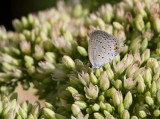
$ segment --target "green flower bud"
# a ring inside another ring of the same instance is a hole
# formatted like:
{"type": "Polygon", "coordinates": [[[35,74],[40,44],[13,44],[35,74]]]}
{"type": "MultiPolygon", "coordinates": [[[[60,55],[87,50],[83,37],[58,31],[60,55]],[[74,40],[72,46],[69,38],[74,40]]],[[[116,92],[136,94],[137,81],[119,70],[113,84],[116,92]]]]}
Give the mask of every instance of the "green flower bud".
{"type": "Polygon", "coordinates": [[[160,103],[160,89],[157,93],[157,101],[159,105],[160,103]]]}
{"type": "Polygon", "coordinates": [[[113,26],[111,24],[107,24],[105,28],[105,31],[110,34],[113,34],[113,26]]]}
{"type": "Polygon", "coordinates": [[[108,115],[108,117],[107,115],[105,119],[115,119],[112,115],[108,115]]]}
{"type": "Polygon", "coordinates": [[[155,95],[157,91],[157,89],[155,81],[153,81],[150,88],[150,91],[152,95],[155,95]]]}
{"type": "Polygon", "coordinates": [[[42,109],[44,110],[44,114],[46,118],[51,119],[56,119],[55,114],[56,113],[51,110],[47,108],[42,109]]]}
{"type": "Polygon", "coordinates": [[[14,67],[11,65],[5,62],[3,63],[2,64],[3,70],[9,71],[13,71],[14,67]]]}
{"type": "Polygon", "coordinates": [[[158,17],[153,17],[152,19],[154,20],[152,21],[154,30],[159,33],[160,31],[160,18],[158,17]]]}
{"type": "Polygon", "coordinates": [[[12,109],[10,109],[4,118],[5,119],[14,119],[16,114],[16,111],[12,109]]]}
{"type": "Polygon", "coordinates": [[[75,88],[71,87],[67,87],[66,90],[67,91],[69,91],[72,95],[78,93],[78,92],[75,88]]]}
{"type": "Polygon", "coordinates": [[[95,103],[92,107],[92,110],[95,111],[99,111],[100,107],[99,105],[95,103]]]}
{"type": "Polygon", "coordinates": [[[14,28],[17,32],[20,32],[22,29],[22,24],[19,19],[14,19],[12,23],[14,28]]]}
{"type": "MultiPolygon", "coordinates": [[[[111,115],[108,111],[104,110],[104,114],[106,117],[110,115],[111,115]]],[[[107,119],[111,119],[109,118],[107,118],[107,119]]],[[[105,119],[106,119],[106,118],[105,118],[105,119]]]]}
{"type": "Polygon", "coordinates": [[[20,48],[22,52],[23,53],[27,55],[29,55],[31,52],[31,46],[30,42],[25,41],[27,40],[22,40],[20,43],[20,48]]]}
{"type": "Polygon", "coordinates": [[[105,28],[105,23],[101,18],[97,18],[96,22],[97,26],[99,26],[101,28],[105,28]]]}
{"type": "Polygon", "coordinates": [[[160,90],[160,77],[156,82],[157,91],[158,90],[160,90]]]}
{"type": "Polygon", "coordinates": [[[71,108],[73,115],[77,117],[80,112],[82,111],[80,109],[77,105],[73,104],[72,104],[71,108]]]}
{"type": "Polygon", "coordinates": [[[158,67],[158,63],[156,59],[152,58],[149,58],[147,62],[147,66],[150,67],[153,71],[155,67],[158,67]]]}
{"type": "Polygon", "coordinates": [[[108,89],[105,93],[105,96],[108,97],[113,97],[114,94],[116,90],[113,86],[112,88],[108,89]]]}
{"type": "Polygon", "coordinates": [[[26,117],[27,119],[27,114],[23,108],[22,110],[21,106],[18,111],[19,111],[20,116],[25,119],[26,117]]]}
{"type": "Polygon", "coordinates": [[[89,74],[88,73],[84,73],[83,70],[81,75],[78,74],[78,77],[82,84],[85,86],[89,85],[89,81],[90,83],[89,78],[89,74]]]}
{"type": "Polygon", "coordinates": [[[91,72],[90,76],[90,80],[95,86],[98,82],[98,80],[96,76],[91,72]]]}
{"type": "Polygon", "coordinates": [[[81,109],[82,109],[82,110],[87,108],[87,103],[83,101],[77,101],[73,103],[76,105],[81,109]]]}
{"type": "Polygon", "coordinates": [[[151,71],[148,69],[147,68],[144,72],[143,77],[145,82],[149,87],[151,84],[152,78],[151,71]]]}
{"type": "Polygon", "coordinates": [[[141,57],[142,61],[142,63],[146,61],[150,58],[150,51],[151,50],[147,49],[142,53],[141,57]]]}
{"type": "Polygon", "coordinates": [[[113,102],[114,105],[117,106],[122,103],[123,99],[122,93],[119,91],[115,91],[114,95],[112,96],[113,102]]]}
{"type": "Polygon", "coordinates": [[[21,19],[21,21],[23,28],[27,28],[28,26],[28,21],[26,17],[24,16],[22,16],[21,19]]]}
{"type": "Polygon", "coordinates": [[[111,68],[107,67],[106,70],[107,75],[109,80],[114,80],[114,74],[111,68]]]}
{"type": "Polygon", "coordinates": [[[35,45],[35,54],[34,52],[33,57],[37,60],[38,60],[42,59],[44,55],[44,51],[42,47],[38,45],[35,45]]]}
{"type": "Polygon", "coordinates": [[[30,68],[34,63],[34,61],[32,57],[28,56],[24,56],[25,64],[26,68],[30,68]]]}
{"type": "Polygon", "coordinates": [[[106,110],[110,113],[112,113],[113,109],[113,108],[109,103],[105,103],[106,107],[106,110]]]}
{"type": "Polygon", "coordinates": [[[159,57],[160,55],[160,48],[157,48],[156,51],[156,53],[159,57]]]}
{"type": "Polygon", "coordinates": [[[151,106],[155,103],[154,102],[152,98],[148,96],[146,96],[145,99],[146,103],[151,106]]]}
{"type": "Polygon", "coordinates": [[[131,92],[128,92],[125,97],[124,100],[124,107],[125,109],[129,109],[130,105],[131,107],[132,101],[132,96],[131,92]]]}
{"type": "Polygon", "coordinates": [[[67,68],[71,69],[75,68],[75,64],[73,60],[68,56],[65,55],[64,57],[63,55],[62,62],[67,68]]]}
{"type": "Polygon", "coordinates": [[[56,62],[55,58],[56,58],[55,54],[52,52],[46,52],[44,58],[45,60],[53,64],[57,63],[56,62]]]}
{"type": "Polygon", "coordinates": [[[148,44],[148,39],[146,38],[142,41],[140,49],[142,52],[147,48],[148,44]]]}
{"type": "Polygon", "coordinates": [[[102,8],[101,10],[103,17],[104,22],[105,20],[105,23],[110,23],[113,17],[113,9],[111,5],[110,4],[106,4],[105,9],[102,8]]]}
{"type": "Polygon", "coordinates": [[[137,30],[142,31],[144,28],[144,23],[142,15],[138,14],[135,18],[135,23],[137,30]]]}
{"type": "Polygon", "coordinates": [[[104,95],[100,95],[99,97],[99,101],[104,101],[105,99],[104,95]]]}
{"type": "Polygon", "coordinates": [[[105,119],[102,114],[101,114],[97,112],[94,113],[94,118],[97,119],[105,119]]]}
{"type": "Polygon", "coordinates": [[[100,81],[100,88],[103,90],[107,90],[108,89],[110,85],[110,81],[108,79],[106,72],[103,72],[100,77],[99,79],[100,81]]]}
{"type": "Polygon", "coordinates": [[[120,80],[116,80],[114,84],[115,88],[117,89],[121,89],[122,85],[122,81],[120,80]]]}
{"type": "Polygon", "coordinates": [[[153,115],[156,117],[160,116],[160,110],[156,109],[158,110],[154,110],[153,115]]]}
{"type": "Polygon", "coordinates": [[[134,71],[135,72],[139,69],[140,63],[138,61],[136,62],[135,63],[130,65],[127,69],[126,72],[126,76],[128,77],[132,77],[134,75],[134,71]]]}
{"type": "Polygon", "coordinates": [[[123,26],[118,22],[113,22],[113,27],[117,30],[123,29],[123,26]]]}
{"type": "Polygon", "coordinates": [[[118,104],[118,111],[121,115],[121,112],[124,110],[124,106],[122,102],[119,106],[118,104]]]}
{"type": "MultiPolygon", "coordinates": [[[[53,49],[53,44],[52,44],[52,41],[48,39],[43,41],[43,48],[48,51],[51,51],[53,49]]],[[[44,39],[44,38],[41,38],[41,39],[44,39]]],[[[37,40],[37,39],[36,40],[37,40]]],[[[39,39],[40,40],[40,39],[39,39]]],[[[40,41],[41,42],[41,41],[40,41]]]]}
{"type": "Polygon", "coordinates": [[[139,114],[140,118],[144,118],[148,115],[144,112],[146,111],[139,111],[139,114]]]}
{"type": "Polygon", "coordinates": [[[94,85],[90,83],[89,86],[90,87],[84,87],[85,94],[86,98],[91,99],[96,99],[98,97],[99,89],[97,85],[94,86],[94,85]]]}
{"type": "Polygon", "coordinates": [[[124,20],[124,16],[125,12],[123,6],[121,4],[117,4],[119,5],[116,5],[115,16],[115,17],[117,21],[123,21],[124,20]]]}
{"type": "Polygon", "coordinates": [[[125,76],[124,79],[124,88],[129,89],[133,89],[131,88],[135,87],[136,84],[136,80],[133,80],[133,78],[128,78],[127,80],[125,76]]]}
{"type": "Polygon", "coordinates": [[[139,80],[138,83],[138,88],[137,86],[138,93],[143,93],[145,91],[146,87],[143,81],[139,80]]]}
{"type": "Polygon", "coordinates": [[[78,4],[74,7],[73,12],[73,16],[78,18],[79,17],[82,15],[82,8],[81,4],[78,4]]]}
{"type": "Polygon", "coordinates": [[[138,119],[138,117],[136,116],[132,116],[131,119],[138,119]]]}
{"type": "Polygon", "coordinates": [[[86,111],[89,115],[90,114],[92,113],[92,109],[91,108],[87,108],[86,111]]]}
{"type": "Polygon", "coordinates": [[[34,117],[31,113],[28,117],[28,119],[34,119],[34,117]]]}
{"type": "Polygon", "coordinates": [[[124,119],[130,119],[130,115],[128,111],[129,110],[123,110],[121,113],[121,118],[124,119]]]}
{"type": "Polygon", "coordinates": [[[80,46],[78,46],[77,49],[80,54],[80,55],[85,56],[89,55],[88,54],[85,48],[84,48],[80,46]]]}

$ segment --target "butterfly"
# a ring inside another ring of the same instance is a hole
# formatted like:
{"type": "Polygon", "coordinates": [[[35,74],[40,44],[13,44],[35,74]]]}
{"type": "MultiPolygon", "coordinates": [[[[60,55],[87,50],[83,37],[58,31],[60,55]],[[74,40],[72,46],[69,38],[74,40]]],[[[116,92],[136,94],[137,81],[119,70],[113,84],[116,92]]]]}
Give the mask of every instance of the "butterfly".
{"type": "Polygon", "coordinates": [[[118,55],[119,51],[120,43],[118,39],[114,36],[102,30],[94,30],[90,33],[89,38],[88,53],[89,53],[90,67],[93,68],[98,68],[103,65],[109,62],[114,59],[115,56],[118,55]]]}

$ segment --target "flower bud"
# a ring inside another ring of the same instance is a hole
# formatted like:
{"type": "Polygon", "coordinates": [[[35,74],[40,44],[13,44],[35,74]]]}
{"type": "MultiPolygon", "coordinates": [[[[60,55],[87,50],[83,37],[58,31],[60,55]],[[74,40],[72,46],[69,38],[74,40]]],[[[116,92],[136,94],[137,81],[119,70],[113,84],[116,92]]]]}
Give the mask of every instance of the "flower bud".
{"type": "Polygon", "coordinates": [[[152,98],[148,96],[146,96],[145,99],[146,103],[151,106],[155,103],[154,102],[152,98]]]}
{"type": "Polygon", "coordinates": [[[112,96],[113,102],[114,105],[117,106],[122,103],[123,99],[122,93],[119,91],[115,91],[114,95],[112,96]]]}
{"type": "Polygon", "coordinates": [[[119,106],[118,104],[118,111],[121,115],[121,112],[124,110],[124,106],[122,102],[119,106]]]}
{"type": "Polygon", "coordinates": [[[98,80],[95,75],[91,72],[90,77],[90,82],[92,82],[95,86],[98,82],[98,80]]]}
{"type": "Polygon", "coordinates": [[[35,45],[35,54],[34,52],[33,57],[37,60],[38,60],[42,59],[44,55],[44,51],[41,46],[37,45],[35,45]]]}
{"type": "Polygon", "coordinates": [[[42,109],[44,110],[44,114],[46,118],[52,119],[56,119],[55,114],[56,113],[51,110],[47,108],[42,109]]]}
{"type": "MultiPolygon", "coordinates": [[[[106,117],[110,115],[111,115],[108,111],[104,110],[104,114],[106,117]]],[[[107,118],[107,119],[111,119],[109,118],[107,118]]],[[[105,118],[105,119],[106,119],[106,118],[105,118]]]]}
{"type": "Polygon", "coordinates": [[[89,85],[89,81],[90,83],[89,78],[89,74],[88,73],[84,73],[83,70],[81,75],[78,74],[78,77],[82,84],[85,86],[89,85]]]}
{"type": "Polygon", "coordinates": [[[20,43],[20,48],[23,53],[27,55],[31,53],[31,46],[30,42],[25,41],[27,40],[22,40],[20,43]]]}
{"type": "Polygon", "coordinates": [[[140,118],[144,118],[148,115],[144,112],[146,111],[139,111],[139,114],[140,118]]]}
{"type": "Polygon", "coordinates": [[[22,110],[21,106],[18,111],[21,117],[25,119],[26,117],[27,119],[27,114],[23,108],[22,110]]]}
{"type": "Polygon", "coordinates": [[[111,5],[110,4],[106,4],[106,5],[101,7],[101,11],[99,12],[103,12],[102,13],[103,17],[102,15],[104,21],[106,22],[104,23],[110,23],[113,17],[113,9],[111,5]]]}
{"type": "Polygon", "coordinates": [[[85,56],[87,56],[88,55],[86,49],[84,47],[80,46],[78,46],[77,49],[80,54],[80,55],[85,56]]]}
{"type": "Polygon", "coordinates": [[[64,57],[63,55],[62,62],[67,68],[71,69],[75,68],[75,64],[73,60],[68,56],[65,55],[64,57]]]}
{"type": "Polygon", "coordinates": [[[114,74],[111,68],[107,67],[106,70],[107,76],[109,80],[114,80],[114,74]]]}
{"type": "Polygon", "coordinates": [[[147,47],[148,45],[148,39],[146,38],[142,41],[140,49],[142,53],[147,47]]]}
{"type": "Polygon", "coordinates": [[[132,101],[132,96],[131,92],[128,92],[125,97],[124,100],[124,107],[125,109],[129,109],[130,105],[131,107],[132,101]]]}
{"type": "Polygon", "coordinates": [[[160,89],[157,93],[157,101],[159,105],[160,103],[160,89]]]}
{"type": "Polygon", "coordinates": [[[45,60],[53,64],[57,63],[56,62],[55,58],[56,60],[56,58],[55,54],[52,52],[46,52],[44,58],[45,60]]]}
{"type": "Polygon", "coordinates": [[[100,81],[100,88],[103,90],[107,90],[108,89],[110,85],[110,81],[108,79],[106,72],[103,72],[100,77],[99,79],[100,81]]]}
{"type": "Polygon", "coordinates": [[[142,61],[141,59],[142,63],[143,63],[149,59],[150,57],[150,51],[151,50],[147,49],[142,53],[141,57],[142,61]]]}
{"type": "Polygon", "coordinates": [[[111,97],[109,98],[113,97],[113,96],[116,91],[117,90],[113,87],[109,89],[105,92],[105,96],[107,97],[111,97]]]}
{"type": "Polygon", "coordinates": [[[18,32],[20,32],[23,28],[22,29],[22,24],[19,19],[14,19],[12,22],[14,29],[18,32]]]}
{"type": "Polygon", "coordinates": [[[159,33],[160,33],[160,18],[156,16],[151,18],[153,19],[152,20],[154,21],[152,21],[154,30],[159,33]]]}
{"type": "Polygon", "coordinates": [[[72,95],[78,93],[78,92],[75,88],[71,87],[67,87],[66,90],[67,91],[69,91],[72,95]]]}
{"type": "Polygon", "coordinates": [[[31,57],[26,55],[25,57],[24,55],[25,64],[26,68],[31,68],[29,67],[33,66],[34,62],[34,59],[31,57]]]}
{"type": "Polygon", "coordinates": [[[132,116],[131,119],[138,119],[138,117],[136,116],[132,116]]]}
{"type": "Polygon", "coordinates": [[[82,109],[82,110],[87,108],[87,103],[83,101],[77,101],[73,103],[76,105],[81,109],[82,109]]]}
{"type": "Polygon", "coordinates": [[[85,94],[86,98],[91,99],[96,99],[98,97],[99,89],[97,85],[94,86],[94,85],[90,83],[89,86],[90,87],[84,87],[85,94]]]}
{"type": "Polygon", "coordinates": [[[157,89],[155,81],[153,81],[150,88],[150,91],[152,95],[155,95],[157,91],[157,89]]]}
{"type": "Polygon", "coordinates": [[[143,75],[144,80],[147,85],[150,86],[152,79],[151,71],[148,69],[146,69],[143,75]]]}
{"type": "Polygon", "coordinates": [[[135,18],[135,23],[137,30],[142,31],[144,28],[144,23],[142,15],[138,14],[135,18]]]}
{"type": "Polygon", "coordinates": [[[154,110],[153,115],[156,117],[160,116],[160,110],[156,109],[158,110],[154,110]]]}
{"type": "Polygon", "coordinates": [[[117,30],[123,29],[123,26],[118,22],[113,22],[113,27],[117,30]]]}
{"type": "Polygon", "coordinates": [[[133,78],[128,78],[127,80],[125,76],[124,79],[124,88],[129,89],[133,89],[131,88],[135,87],[136,84],[136,80],[133,80],[133,78]]]}
{"type": "Polygon", "coordinates": [[[123,110],[121,113],[121,119],[130,119],[130,115],[128,111],[129,110],[123,110]]]}
{"type": "Polygon", "coordinates": [[[122,87],[122,81],[120,80],[116,80],[114,84],[114,85],[116,89],[121,89],[122,87]]]}
{"type": "Polygon", "coordinates": [[[82,14],[82,8],[81,4],[78,4],[74,7],[73,12],[73,16],[77,18],[81,16],[82,14]]]}
{"type": "Polygon", "coordinates": [[[95,111],[99,111],[100,107],[99,105],[95,103],[92,107],[92,110],[95,111]]]}
{"type": "Polygon", "coordinates": [[[143,93],[144,92],[146,87],[143,81],[139,80],[138,83],[138,88],[137,86],[138,93],[143,93]]]}
{"type": "Polygon", "coordinates": [[[112,115],[108,115],[108,117],[107,115],[105,119],[115,119],[112,115]]]}
{"type": "Polygon", "coordinates": [[[105,119],[102,114],[101,114],[97,112],[94,113],[94,118],[97,119],[105,119]]]}
{"type": "Polygon", "coordinates": [[[157,91],[158,90],[160,90],[160,77],[156,82],[157,91]]]}
{"type": "Polygon", "coordinates": [[[149,58],[147,62],[147,66],[150,67],[154,72],[154,68],[158,67],[158,61],[154,58],[149,58]]]}

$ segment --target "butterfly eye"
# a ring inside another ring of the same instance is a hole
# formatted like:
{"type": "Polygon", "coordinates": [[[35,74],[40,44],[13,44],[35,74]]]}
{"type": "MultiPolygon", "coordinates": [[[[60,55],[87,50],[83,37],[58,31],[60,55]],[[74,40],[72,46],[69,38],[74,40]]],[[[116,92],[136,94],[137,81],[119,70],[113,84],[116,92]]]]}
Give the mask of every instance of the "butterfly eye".
{"type": "Polygon", "coordinates": [[[90,68],[92,68],[92,64],[90,62],[89,67],[90,68]]]}

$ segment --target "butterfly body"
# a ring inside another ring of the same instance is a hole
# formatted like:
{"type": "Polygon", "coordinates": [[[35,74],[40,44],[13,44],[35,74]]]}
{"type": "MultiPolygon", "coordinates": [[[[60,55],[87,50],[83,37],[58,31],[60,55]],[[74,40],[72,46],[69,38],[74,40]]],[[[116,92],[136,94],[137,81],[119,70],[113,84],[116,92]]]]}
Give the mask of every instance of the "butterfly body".
{"type": "Polygon", "coordinates": [[[100,30],[95,30],[90,33],[89,45],[88,48],[89,56],[90,64],[91,62],[93,68],[98,68],[103,65],[114,59],[114,58],[119,52],[119,44],[120,44],[118,39],[115,37],[111,35],[104,31],[100,30]]]}

